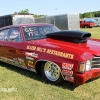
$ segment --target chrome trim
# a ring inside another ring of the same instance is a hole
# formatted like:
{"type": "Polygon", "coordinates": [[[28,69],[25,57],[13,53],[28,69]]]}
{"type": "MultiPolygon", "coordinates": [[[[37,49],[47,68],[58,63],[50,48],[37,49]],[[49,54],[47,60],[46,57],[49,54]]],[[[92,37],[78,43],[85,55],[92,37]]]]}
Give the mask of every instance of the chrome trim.
{"type": "Polygon", "coordinates": [[[94,62],[99,62],[97,61],[91,61],[94,62]]]}
{"type": "Polygon", "coordinates": [[[100,56],[94,56],[96,57],[92,58],[91,68],[93,69],[97,69],[100,68],[100,56]]]}
{"type": "Polygon", "coordinates": [[[94,64],[91,66],[96,65],[100,65],[100,64],[94,64]]]}
{"type": "Polygon", "coordinates": [[[99,56],[95,56],[94,58],[100,58],[99,56]]]}

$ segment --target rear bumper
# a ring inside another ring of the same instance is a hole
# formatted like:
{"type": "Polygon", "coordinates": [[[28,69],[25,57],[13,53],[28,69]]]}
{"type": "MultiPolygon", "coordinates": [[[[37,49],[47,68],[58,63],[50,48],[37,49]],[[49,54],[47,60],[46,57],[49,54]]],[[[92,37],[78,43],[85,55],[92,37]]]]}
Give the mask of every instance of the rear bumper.
{"type": "Polygon", "coordinates": [[[82,74],[78,73],[80,74],[75,74],[75,83],[79,85],[81,85],[85,83],[85,82],[89,80],[100,76],[100,68],[98,69],[94,69],[89,71],[82,74]]]}

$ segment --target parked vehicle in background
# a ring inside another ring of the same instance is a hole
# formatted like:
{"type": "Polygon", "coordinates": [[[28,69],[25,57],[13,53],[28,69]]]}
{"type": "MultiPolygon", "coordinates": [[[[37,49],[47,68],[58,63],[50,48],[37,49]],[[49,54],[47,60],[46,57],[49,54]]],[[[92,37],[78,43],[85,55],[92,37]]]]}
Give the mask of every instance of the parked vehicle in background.
{"type": "Polygon", "coordinates": [[[94,22],[95,25],[93,26],[98,27],[100,26],[100,17],[95,17],[93,18],[85,18],[80,20],[85,20],[89,22],[94,22]]]}
{"type": "Polygon", "coordinates": [[[93,22],[88,22],[85,20],[81,20],[80,23],[80,28],[91,28],[95,26],[95,23],[93,22]]]}
{"type": "Polygon", "coordinates": [[[62,31],[57,28],[56,26],[49,24],[22,24],[18,25],[13,25],[0,28],[0,61],[2,61],[10,64],[16,66],[35,72],[40,74],[48,83],[55,84],[61,84],[65,81],[67,81],[75,83],[79,85],[82,84],[88,80],[95,78],[100,76],[100,39],[94,39],[88,38],[92,35],[88,32],[85,32],[77,30],[66,30],[62,31]]]}
{"type": "Polygon", "coordinates": [[[100,18],[99,19],[95,18],[93,19],[97,21],[93,22],[95,23],[95,27],[100,27],[100,20],[99,22],[100,18]]]}
{"type": "Polygon", "coordinates": [[[20,24],[24,24],[35,23],[34,18],[34,14],[12,14],[8,15],[0,16],[0,28],[6,26],[20,24]]]}

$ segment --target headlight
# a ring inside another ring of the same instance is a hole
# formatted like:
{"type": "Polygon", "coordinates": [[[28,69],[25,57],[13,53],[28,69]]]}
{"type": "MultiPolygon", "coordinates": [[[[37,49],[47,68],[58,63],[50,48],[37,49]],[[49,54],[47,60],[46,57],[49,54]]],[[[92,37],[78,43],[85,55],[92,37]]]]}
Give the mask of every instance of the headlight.
{"type": "Polygon", "coordinates": [[[91,68],[91,60],[87,60],[86,65],[86,71],[89,71],[91,68]]]}
{"type": "Polygon", "coordinates": [[[91,69],[91,60],[92,59],[88,60],[84,63],[80,63],[79,70],[79,72],[84,73],[86,71],[92,70],[91,69]]]}

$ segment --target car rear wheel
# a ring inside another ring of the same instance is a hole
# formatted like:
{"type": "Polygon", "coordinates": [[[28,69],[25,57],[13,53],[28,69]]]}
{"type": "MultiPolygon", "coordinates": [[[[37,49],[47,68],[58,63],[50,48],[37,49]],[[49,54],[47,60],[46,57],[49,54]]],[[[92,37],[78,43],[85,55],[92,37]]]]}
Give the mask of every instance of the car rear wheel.
{"type": "Polygon", "coordinates": [[[64,81],[60,71],[60,69],[58,65],[52,62],[48,61],[49,62],[44,63],[41,68],[42,74],[42,75],[44,78],[48,83],[57,85],[58,84],[63,84],[64,81]]]}

